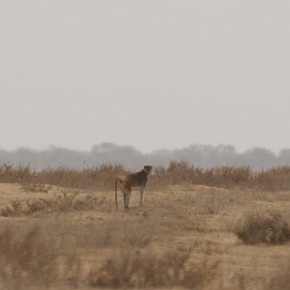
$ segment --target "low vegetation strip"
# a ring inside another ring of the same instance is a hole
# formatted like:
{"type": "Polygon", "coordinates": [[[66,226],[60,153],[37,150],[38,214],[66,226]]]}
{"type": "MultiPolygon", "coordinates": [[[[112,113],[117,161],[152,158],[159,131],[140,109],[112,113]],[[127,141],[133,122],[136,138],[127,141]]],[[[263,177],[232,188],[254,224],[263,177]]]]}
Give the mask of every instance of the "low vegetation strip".
{"type": "MultiPolygon", "coordinates": [[[[250,187],[254,187],[266,190],[286,190],[290,189],[290,167],[279,167],[270,169],[265,171],[255,172],[248,167],[223,167],[208,169],[197,168],[185,162],[178,162],[172,161],[168,167],[155,167],[154,172],[150,179],[150,189],[159,189],[168,185],[194,184],[229,188],[235,186],[250,187]]],[[[14,166],[7,164],[2,164],[0,167],[0,182],[5,183],[37,184],[41,191],[41,184],[61,186],[64,187],[89,189],[112,190],[114,183],[116,177],[128,173],[124,166],[120,165],[105,164],[98,167],[85,168],[81,170],[77,170],[64,167],[54,168],[48,168],[40,171],[36,171],[27,166],[14,166]]],[[[48,190],[44,186],[42,190],[48,190]]]]}
{"type": "Polygon", "coordinates": [[[104,198],[97,197],[90,194],[81,197],[76,193],[71,194],[64,192],[65,193],[55,194],[50,198],[41,198],[30,201],[23,203],[15,201],[11,202],[11,205],[7,206],[4,208],[0,209],[0,216],[9,217],[14,217],[27,216],[35,214],[50,213],[55,212],[62,213],[75,211],[79,211],[90,210],[98,208],[100,210],[104,202],[104,198]]]}

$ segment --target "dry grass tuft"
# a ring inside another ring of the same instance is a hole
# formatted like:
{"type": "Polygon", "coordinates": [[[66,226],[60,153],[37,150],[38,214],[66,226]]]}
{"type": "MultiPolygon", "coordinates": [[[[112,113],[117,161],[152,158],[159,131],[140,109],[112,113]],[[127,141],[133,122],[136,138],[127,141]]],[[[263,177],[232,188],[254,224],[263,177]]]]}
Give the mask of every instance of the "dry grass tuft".
{"type": "Polygon", "coordinates": [[[218,195],[220,194],[213,193],[209,193],[211,194],[204,194],[204,196],[200,197],[200,198],[198,206],[198,214],[215,215],[220,214],[222,211],[226,209],[226,201],[225,201],[223,196],[218,195]]]}
{"type": "Polygon", "coordinates": [[[107,260],[105,264],[96,272],[92,271],[89,276],[90,285],[96,287],[104,287],[130,289],[141,289],[148,288],[150,289],[163,287],[170,288],[176,286],[180,286],[189,289],[193,289],[215,278],[218,262],[200,261],[196,263],[190,262],[191,250],[187,249],[176,249],[157,254],[149,250],[145,251],[122,251],[107,260]]]}
{"type": "Polygon", "coordinates": [[[0,237],[0,285],[7,287],[4,289],[28,289],[31,282],[40,286],[47,286],[51,284],[56,277],[57,273],[56,262],[57,264],[58,253],[56,249],[46,241],[44,236],[40,232],[40,228],[36,226],[27,228],[21,231],[16,231],[7,226],[1,230],[0,237]]]}
{"type": "Polygon", "coordinates": [[[241,226],[239,226],[235,232],[240,239],[244,242],[248,244],[266,243],[271,244],[282,244],[290,240],[290,226],[285,221],[279,212],[271,211],[266,211],[264,212],[254,212],[246,216],[241,226]]]}
{"type": "Polygon", "coordinates": [[[6,206],[6,207],[0,210],[0,216],[9,217],[18,217],[22,215],[22,206],[20,202],[18,201],[13,201],[10,206],[6,206]]]}

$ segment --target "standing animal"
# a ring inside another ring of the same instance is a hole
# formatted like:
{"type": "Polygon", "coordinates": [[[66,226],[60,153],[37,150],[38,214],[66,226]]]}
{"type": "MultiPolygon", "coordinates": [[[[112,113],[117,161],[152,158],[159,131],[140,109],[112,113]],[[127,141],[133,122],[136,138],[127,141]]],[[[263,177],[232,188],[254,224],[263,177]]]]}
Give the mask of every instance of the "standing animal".
{"type": "Polygon", "coordinates": [[[134,173],[127,174],[126,176],[122,177],[117,177],[115,183],[115,196],[116,210],[118,210],[117,192],[118,188],[118,183],[120,183],[124,199],[124,208],[128,210],[132,189],[132,187],[137,187],[137,185],[140,189],[140,206],[144,205],[143,204],[143,200],[144,192],[146,185],[148,181],[148,177],[152,170],[152,166],[146,165],[141,171],[134,173]]]}

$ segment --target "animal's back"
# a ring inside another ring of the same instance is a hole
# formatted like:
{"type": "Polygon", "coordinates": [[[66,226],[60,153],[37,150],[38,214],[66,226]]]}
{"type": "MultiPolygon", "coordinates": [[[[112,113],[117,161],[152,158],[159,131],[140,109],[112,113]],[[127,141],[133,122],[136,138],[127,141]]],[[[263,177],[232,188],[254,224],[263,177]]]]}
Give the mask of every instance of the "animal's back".
{"type": "Polygon", "coordinates": [[[138,173],[133,173],[127,176],[128,181],[130,182],[131,186],[140,186],[141,182],[142,184],[143,178],[142,172],[136,172],[138,173]]]}

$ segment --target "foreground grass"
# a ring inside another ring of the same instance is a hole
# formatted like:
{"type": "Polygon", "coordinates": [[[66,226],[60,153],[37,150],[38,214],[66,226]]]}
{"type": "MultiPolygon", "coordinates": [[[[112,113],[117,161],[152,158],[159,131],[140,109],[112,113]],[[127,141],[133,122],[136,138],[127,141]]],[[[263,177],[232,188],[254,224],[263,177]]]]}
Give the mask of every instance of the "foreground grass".
{"type": "Polygon", "coordinates": [[[37,226],[27,226],[19,231],[7,226],[1,229],[0,238],[0,281],[1,289],[28,289],[31,284],[42,286],[50,286],[57,276],[57,268],[56,266],[59,253],[54,244],[49,243],[43,234],[40,233],[40,228],[37,226]]]}
{"type": "Polygon", "coordinates": [[[97,288],[104,287],[111,288],[136,289],[180,286],[187,289],[202,285],[207,281],[214,278],[217,270],[218,263],[216,259],[205,259],[194,261],[192,256],[193,248],[189,247],[175,247],[169,250],[153,247],[153,241],[157,236],[157,225],[150,221],[139,227],[138,223],[133,221],[125,225],[118,220],[114,219],[100,225],[92,223],[85,224],[70,221],[65,217],[61,222],[56,219],[50,221],[40,220],[27,223],[24,227],[20,227],[16,222],[12,228],[12,221],[1,227],[0,236],[0,289],[29,289],[39,287],[38,289],[50,289],[62,284],[69,288],[88,287],[97,288]],[[90,263],[85,259],[89,258],[90,263]]]}

